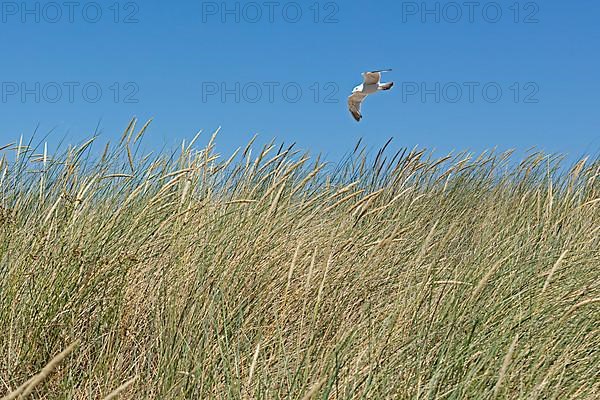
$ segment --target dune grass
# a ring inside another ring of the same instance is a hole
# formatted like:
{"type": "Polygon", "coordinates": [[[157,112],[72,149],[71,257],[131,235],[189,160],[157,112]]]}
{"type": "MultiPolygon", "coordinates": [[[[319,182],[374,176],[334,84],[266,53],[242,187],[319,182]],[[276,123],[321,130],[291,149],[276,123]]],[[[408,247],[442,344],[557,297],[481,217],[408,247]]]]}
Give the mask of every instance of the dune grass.
{"type": "Polygon", "coordinates": [[[144,132],[132,121],[121,140],[97,155],[90,141],[53,156],[19,143],[4,149],[0,175],[0,396],[52,399],[540,399],[592,399],[600,396],[600,289],[600,161],[586,158],[569,167],[557,156],[534,153],[519,161],[509,153],[453,154],[439,159],[422,150],[384,151],[370,155],[359,144],[343,163],[334,166],[289,147],[271,145],[258,149],[250,143],[230,157],[215,154],[214,137],[199,151],[193,140],[174,155],[144,155],[139,148],[144,132]]]}

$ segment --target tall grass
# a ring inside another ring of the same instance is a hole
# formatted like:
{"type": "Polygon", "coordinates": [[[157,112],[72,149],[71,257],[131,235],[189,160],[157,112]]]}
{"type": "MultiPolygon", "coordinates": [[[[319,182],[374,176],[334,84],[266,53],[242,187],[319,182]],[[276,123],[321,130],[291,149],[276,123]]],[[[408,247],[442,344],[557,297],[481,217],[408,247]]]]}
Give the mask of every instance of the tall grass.
{"type": "Polygon", "coordinates": [[[258,150],[252,143],[229,157],[215,154],[214,135],[201,151],[193,141],[173,155],[144,155],[139,147],[146,126],[138,131],[134,120],[119,143],[96,155],[91,141],[52,156],[43,148],[32,149],[21,142],[6,148],[0,171],[0,395],[50,399],[182,399],[351,399],[590,399],[599,397],[600,333],[600,161],[584,158],[569,168],[559,157],[535,153],[520,161],[509,153],[456,154],[438,159],[419,149],[370,155],[360,145],[337,167],[293,149],[271,144],[258,150]]]}

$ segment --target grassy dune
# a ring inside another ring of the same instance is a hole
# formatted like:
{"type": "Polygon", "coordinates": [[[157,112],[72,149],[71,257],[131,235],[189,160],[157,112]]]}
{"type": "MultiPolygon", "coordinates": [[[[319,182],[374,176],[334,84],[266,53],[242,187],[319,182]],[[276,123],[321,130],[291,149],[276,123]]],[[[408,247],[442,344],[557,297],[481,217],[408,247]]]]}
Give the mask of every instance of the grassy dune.
{"type": "Polygon", "coordinates": [[[559,157],[535,153],[521,161],[507,153],[455,154],[438,160],[419,150],[367,155],[360,145],[338,167],[285,146],[243,147],[232,157],[214,154],[214,137],[202,151],[190,142],[174,155],[144,155],[139,148],[143,131],[132,122],[120,141],[100,152],[87,142],[54,157],[23,145],[4,148],[0,176],[0,396],[52,399],[352,399],[591,399],[600,397],[600,280],[600,160],[586,158],[571,166],[562,164],[559,157]]]}

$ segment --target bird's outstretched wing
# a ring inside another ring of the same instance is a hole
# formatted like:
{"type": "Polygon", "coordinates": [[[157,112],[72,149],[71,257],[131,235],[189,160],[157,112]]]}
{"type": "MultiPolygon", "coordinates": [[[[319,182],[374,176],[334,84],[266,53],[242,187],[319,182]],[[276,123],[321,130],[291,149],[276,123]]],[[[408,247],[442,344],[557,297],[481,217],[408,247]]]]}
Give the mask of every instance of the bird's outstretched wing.
{"type": "Polygon", "coordinates": [[[361,105],[364,100],[367,96],[359,92],[357,92],[352,94],[352,95],[348,97],[348,104],[349,110],[352,115],[357,122],[361,121],[362,116],[361,111],[361,105]]]}
{"type": "Polygon", "coordinates": [[[391,71],[391,69],[387,69],[385,70],[380,70],[368,72],[363,73],[364,84],[368,85],[377,84],[381,81],[381,73],[383,72],[387,72],[391,71]]]}

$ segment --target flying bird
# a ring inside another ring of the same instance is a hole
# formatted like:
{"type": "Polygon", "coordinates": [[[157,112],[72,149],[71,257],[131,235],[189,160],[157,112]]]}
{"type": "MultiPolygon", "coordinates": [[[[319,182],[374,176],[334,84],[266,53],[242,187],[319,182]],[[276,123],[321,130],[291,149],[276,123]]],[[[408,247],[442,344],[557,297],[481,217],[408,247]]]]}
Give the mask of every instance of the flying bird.
{"type": "Polygon", "coordinates": [[[349,111],[358,123],[362,118],[361,109],[361,105],[367,96],[382,90],[386,91],[392,88],[394,84],[393,82],[387,83],[381,83],[381,73],[391,71],[391,69],[384,70],[380,70],[363,73],[363,83],[353,89],[352,94],[348,99],[348,103],[349,111]]]}

